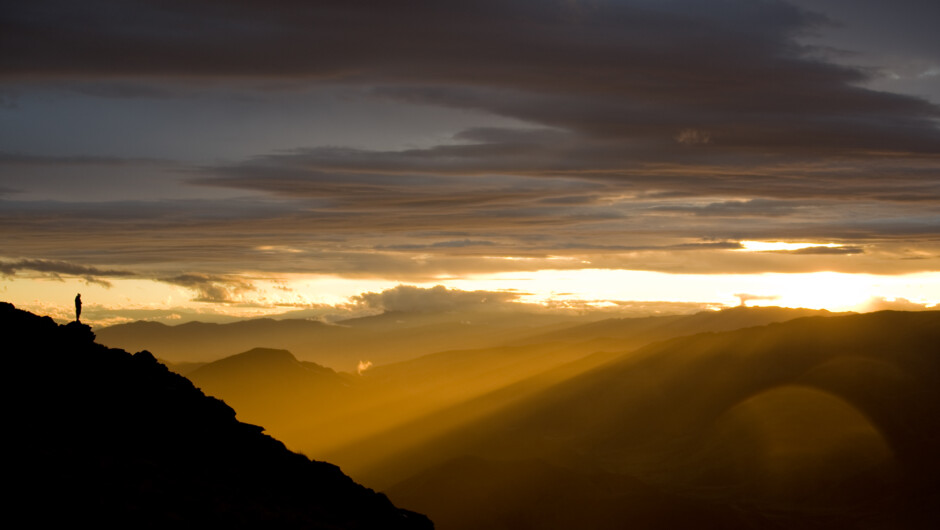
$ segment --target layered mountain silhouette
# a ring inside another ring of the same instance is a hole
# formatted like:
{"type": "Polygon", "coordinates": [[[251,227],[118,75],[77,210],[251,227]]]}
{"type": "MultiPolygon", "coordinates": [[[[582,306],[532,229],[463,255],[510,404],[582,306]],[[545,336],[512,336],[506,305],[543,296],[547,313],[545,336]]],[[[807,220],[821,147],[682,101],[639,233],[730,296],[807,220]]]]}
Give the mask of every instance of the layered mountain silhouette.
{"type": "MultiPolygon", "coordinates": [[[[345,404],[359,396],[357,390],[359,378],[309,362],[299,361],[287,350],[256,348],[199,367],[187,373],[187,378],[208,394],[221,397],[237,411],[239,418],[249,422],[262,422],[272,432],[290,434],[298,416],[318,425],[336,422],[337,413],[344,413],[345,404]]],[[[325,430],[319,437],[326,440],[333,434],[325,430]]]]}
{"type": "Polygon", "coordinates": [[[539,331],[494,347],[445,351],[371,369],[356,377],[299,361],[285,351],[255,350],[199,368],[218,378],[192,376],[203,389],[234,403],[242,419],[267,425],[292,448],[338,463],[359,481],[387,492],[395,503],[428,514],[442,529],[591,528],[935,528],[940,520],[940,349],[940,312],[895,312],[786,319],[802,312],[775,308],[744,308],[689,316],[612,320],[539,331]],[[262,403],[245,390],[253,384],[281,401],[262,403]]]}
{"type": "Polygon", "coordinates": [[[262,427],[236,421],[234,410],[218,399],[207,397],[188,380],[169,371],[145,351],[134,354],[96,344],[90,328],[75,322],[64,326],[0,302],[0,328],[5,344],[7,416],[8,463],[3,473],[8,487],[7,517],[18,524],[40,527],[65,524],[149,528],[179,527],[365,529],[433,529],[427,517],[395,507],[385,496],[357,484],[336,467],[287,450],[282,443],[263,433],[262,427]]]}
{"type": "Polygon", "coordinates": [[[449,349],[486,347],[519,338],[565,322],[572,324],[582,323],[585,319],[521,313],[446,312],[442,313],[417,313],[391,312],[380,315],[347,320],[334,325],[299,319],[256,319],[224,324],[191,322],[175,326],[141,321],[107,327],[97,331],[99,341],[109,346],[132,350],[147,349],[159,358],[174,362],[209,362],[256,347],[286,349],[301,359],[344,371],[354,371],[360,360],[368,360],[380,365],[449,349]]]}
{"type": "MultiPolygon", "coordinates": [[[[286,351],[260,348],[217,361],[184,372],[203,390],[232,404],[244,421],[263,424],[292,448],[329,460],[336,458],[358,470],[365,459],[378,458],[397,447],[417,443],[422,437],[433,436],[456,423],[501,407],[551,382],[566,379],[608,361],[624,350],[656,340],[702,331],[731,329],[826,312],[776,308],[736,308],[719,312],[632,319],[611,319],[582,325],[554,317],[554,325],[520,328],[507,324],[500,329],[514,329],[515,338],[503,345],[471,349],[451,349],[400,362],[376,366],[358,376],[334,372],[316,364],[298,360],[286,351]],[[357,442],[382,439],[381,447],[353,455],[357,442]],[[431,415],[444,412],[447,416],[428,420],[431,415]],[[449,407],[460,407],[459,414],[449,407]],[[386,436],[388,429],[399,429],[386,436]],[[593,353],[600,349],[609,353],[593,353]]],[[[418,335],[430,323],[442,324],[455,315],[419,315],[389,314],[355,321],[344,333],[381,329],[408,330],[418,335]]],[[[253,321],[253,326],[293,326],[298,323],[253,321]]],[[[453,347],[462,346],[462,335],[456,334],[447,344],[453,347]]],[[[489,339],[502,344],[505,334],[489,339]]],[[[166,332],[176,329],[161,325],[166,332]]]]}
{"type": "Polygon", "coordinates": [[[377,365],[395,363],[442,351],[557,343],[565,343],[583,353],[632,349],[652,341],[705,331],[722,331],[782,321],[804,316],[828,314],[824,311],[776,308],[734,308],[717,312],[709,311],[696,314],[600,320],[577,316],[491,311],[461,311],[432,313],[412,312],[390,312],[374,316],[346,320],[333,325],[298,319],[256,319],[224,324],[193,322],[172,326],[154,322],[140,321],[97,329],[99,343],[132,351],[147,349],[160,359],[174,363],[200,363],[214,361],[256,347],[288,350],[299,359],[347,372],[355,371],[359,361],[370,361],[377,365]]]}
{"type": "MultiPolygon", "coordinates": [[[[940,520],[940,312],[907,313],[885,312],[829,318],[810,318],[723,333],[708,333],[674,339],[621,355],[583,373],[510,401],[511,391],[501,397],[510,404],[486,416],[373,462],[358,474],[374,484],[401,476],[402,482],[386,489],[393,499],[413,509],[425,510],[443,528],[468,528],[462,508],[446,501],[437,492],[451,483],[470,489],[487,487],[476,466],[461,465],[468,456],[501,463],[502,482],[523,493],[502,496],[499,510],[477,512],[478,527],[515,529],[525,520],[544,528],[564,528],[544,521],[544,513],[525,491],[577,480],[591,485],[571,491],[570,503],[560,499],[562,488],[550,486],[545,498],[565,506],[564,520],[578,519],[590,528],[617,528],[620,522],[650,515],[649,504],[641,502],[632,515],[610,511],[609,500],[624,491],[621,486],[605,486],[614,477],[635,479],[646,486],[624,495],[655,495],[673,499],[644,528],[935,528],[940,520]],[[537,480],[518,465],[535,459],[543,464],[545,478],[537,480]],[[688,517],[678,526],[675,517],[682,512],[688,517]]],[[[374,446],[366,441],[348,450],[366,453],[374,446]]],[[[443,411],[440,417],[453,417],[459,411],[443,411]]]]}

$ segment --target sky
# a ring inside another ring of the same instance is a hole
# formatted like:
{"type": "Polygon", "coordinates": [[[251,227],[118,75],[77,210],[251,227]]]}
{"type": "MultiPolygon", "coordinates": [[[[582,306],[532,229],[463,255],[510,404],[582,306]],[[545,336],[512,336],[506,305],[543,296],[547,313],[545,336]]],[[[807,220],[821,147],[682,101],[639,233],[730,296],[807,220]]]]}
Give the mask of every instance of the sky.
{"type": "Polygon", "coordinates": [[[83,292],[86,319],[102,325],[130,319],[205,320],[280,314],[321,318],[393,309],[404,291],[433,308],[443,296],[458,305],[532,303],[551,310],[677,311],[742,304],[799,306],[843,310],[932,307],[940,301],[940,39],[940,3],[923,0],[732,0],[266,1],[37,0],[5,3],[0,18],[0,300],[69,319],[75,292],[83,292]]]}

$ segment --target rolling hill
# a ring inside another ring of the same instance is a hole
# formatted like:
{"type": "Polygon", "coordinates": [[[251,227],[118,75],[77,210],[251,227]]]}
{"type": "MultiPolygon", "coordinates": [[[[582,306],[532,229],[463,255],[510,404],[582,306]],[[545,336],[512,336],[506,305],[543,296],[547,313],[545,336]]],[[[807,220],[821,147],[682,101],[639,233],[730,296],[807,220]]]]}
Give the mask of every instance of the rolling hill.
{"type": "MultiPolygon", "coordinates": [[[[386,488],[392,498],[413,508],[422,507],[446,529],[461,516],[451,504],[430,502],[445,483],[481,483],[474,469],[459,477],[454,462],[470,457],[505,463],[509,475],[515,464],[536,459],[571,474],[600,473],[635,479],[664,494],[682,497],[682,502],[705,503],[722,514],[729,508],[740,515],[735,522],[749,528],[934,528],[940,516],[936,501],[940,496],[940,456],[936,450],[940,427],[940,312],[908,313],[886,312],[826,318],[810,318],[723,333],[708,333],[673,339],[623,354],[588,371],[517,398],[501,397],[508,406],[395,453],[354,472],[370,484],[401,478],[400,484],[386,488]]],[[[514,528],[536,508],[522,497],[513,509],[504,505],[486,521],[487,528],[514,528]]],[[[599,514],[597,520],[585,520],[584,527],[603,527],[616,523],[599,514]]],[[[367,452],[376,445],[367,443],[348,448],[351,453],[367,452]]],[[[458,411],[442,411],[441,416],[453,417],[458,411]]],[[[399,434],[388,432],[382,445],[399,434]]],[[[524,480],[524,475],[503,480],[524,480]]]]}
{"type": "Polygon", "coordinates": [[[161,359],[173,363],[201,363],[210,362],[258,347],[288,350],[300,360],[313,362],[336,370],[354,372],[360,361],[370,361],[376,365],[391,364],[442,351],[483,349],[501,346],[520,346],[551,343],[564,343],[584,354],[599,351],[620,351],[636,348],[653,341],[706,331],[724,331],[812,315],[829,315],[824,311],[777,308],[741,308],[692,314],[599,320],[598,316],[590,317],[491,311],[461,311],[436,313],[394,312],[342,321],[334,325],[299,319],[256,319],[224,324],[191,322],[175,326],[141,321],[107,327],[96,331],[99,342],[109,346],[134,351],[146,349],[161,359]]]}
{"type": "Polygon", "coordinates": [[[300,359],[343,371],[355,371],[360,361],[370,361],[376,364],[387,364],[455,348],[484,348],[543,331],[549,326],[556,327],[584,323],[584,318],[507,312],[502,313],[453,312],[449,313],[392,313],[349,320],[333,325],[308,320],[292,319],[281,320],[256,319],[224,324],[193,322],[172,326],[151,322],[140,321],[103,328],[96,332],[101,343],[112,347],[134,350],[146,349],[159,358],[172,362],[210,362],[256,347],[289,350],[300,359]]]}

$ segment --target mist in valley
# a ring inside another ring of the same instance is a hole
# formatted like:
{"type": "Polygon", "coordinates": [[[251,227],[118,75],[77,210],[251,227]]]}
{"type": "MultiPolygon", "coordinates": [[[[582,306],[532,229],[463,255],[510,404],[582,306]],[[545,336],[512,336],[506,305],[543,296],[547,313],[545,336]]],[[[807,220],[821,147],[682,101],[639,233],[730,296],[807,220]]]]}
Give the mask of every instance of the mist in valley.
{"type": "Polygon", "coordinates": [[[193,348],[209,343],[228,344],[239,327],[298,329],[305,331],[236,336],[247,349],[218,359],[179,366],[198,388],[231,404],[241,421],[259,425],[294,451],[337,464],[358,482],[385,493],[399,506],[427,514],[440,529],[501,528],[834,528],[928,528],[936,519],[935,499],[940,461],[934,450],[940,431],[939,312],[842,314],[805,310],[742,307],[687,315],[545,323],[524,315],[472,322],[466,315],[434,316],[432,325],[414,314],[332,327],[312,322],[259,321],[208,327],[197,337],[180,338],[171,327],[161,328],[163,340],[193,348]],[[419,337],[428,328],[442,331],[431,340],[419,337]],[[434,345],[430,354],[416,344],[434,345]]]}

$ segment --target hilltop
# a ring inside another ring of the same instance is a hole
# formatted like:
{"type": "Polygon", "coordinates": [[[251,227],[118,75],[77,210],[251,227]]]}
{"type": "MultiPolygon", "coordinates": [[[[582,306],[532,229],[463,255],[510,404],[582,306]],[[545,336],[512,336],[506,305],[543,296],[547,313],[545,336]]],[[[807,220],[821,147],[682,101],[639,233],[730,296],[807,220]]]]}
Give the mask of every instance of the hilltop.
{"type": "Polygon", "coordinates": [[[96,344],[91,329],[75,321],[64,326],[0,302],[0,332],[5,340],[8,403],[15,403],[7,420],[16,464],[6,474],[6,484],[13,486],[12,515],[36,525],[47,523],[110,523],[134,528],[180,526],[310,528],[326,529],[361,528],[429,529],[434,527],[425,516],[396,508],[385,496],[355,483],[337,467],[288,451],[282,443],[263,433],[263,427],[237,422],[234,411],[220,400],[206,396],[187,379],[169,371],[148,352],[130,353],[96,344]]]}

